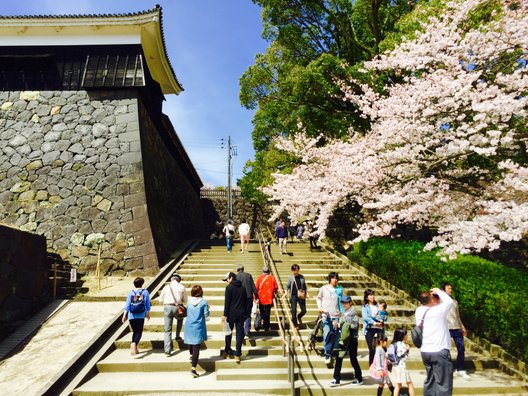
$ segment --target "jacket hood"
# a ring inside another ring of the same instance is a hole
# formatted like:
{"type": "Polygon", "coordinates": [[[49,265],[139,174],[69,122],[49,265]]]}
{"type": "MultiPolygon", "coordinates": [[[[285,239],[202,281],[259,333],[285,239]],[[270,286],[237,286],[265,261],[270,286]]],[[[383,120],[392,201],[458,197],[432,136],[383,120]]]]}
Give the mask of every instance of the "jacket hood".
{"type": "Polygon", "coordinates": [[[233,287],[238,287],[238,288],[242,287],[242,283],[241,281],[237,279],[233,279],[230,284],[231,285],[235,286],[233,287]]]}
{"type": "Polygon", "coordinates": [[[189,297],[189,304],[193,304],[191,305],[196,306],[204,299],[202,297],[189,297]]]}

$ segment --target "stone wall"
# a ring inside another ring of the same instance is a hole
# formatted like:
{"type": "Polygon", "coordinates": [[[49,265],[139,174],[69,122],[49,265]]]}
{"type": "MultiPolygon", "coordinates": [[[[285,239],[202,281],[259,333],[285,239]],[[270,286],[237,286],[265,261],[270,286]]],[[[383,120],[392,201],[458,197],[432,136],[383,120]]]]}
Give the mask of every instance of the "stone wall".
{"type": "Polygon", "coordinates": [[[0,338],[9,333],[10,328],[16,325],[18,321],[36,312],[46,304],[51,298],[51,289],[48,280],[46,261],[46,242],[44,237],[0,225],[0,338]]]}
{"type": "MultiPolygon", "coordinates": [[[[261,227],[265,227],[271,225],[268,221],[272,213],[267,209],[247,201],[242,198],[235,198],[232,202],[233,213],[232,218],[236,227],[245,219],[250,225],[252,239],[256,236],[255,231],[261,227]]],[[[219,221],[224,225],[227,220],[227,198],[216,197],[214,198],[202,198],[202,206],[206,221],[206,225],[209,236],[215,229],[215,222],[219,221]]]]}
{"type": "Polygon", "coordinates": [[[179,143],[170,143],[177,138],[167,117],[151,117],[146,107],[140,105],[140,115],[142,135],[143,163],[145,178],[145,187],[148,204],[148,212],[159,260],[163,263],[168,261],[176,250],[178,241],[204,238],[208,236],[204,231],[204,225],[199,193],[201,185],[196,184],[194,176],[187,173],[192,170],[188,167],[186,154],[178,151],[179,143]]]}
{"type": "MultiPolygon", "coordinates": [[[[158,133],[153,125],[147,128],[139,122],[139,109],[142,105],[141,95],[136,89],[108,92],[64,91],[20,92],[0,92],[0,221],[46,237],[48,251],[56,253],[76,267],[83,273],[94,271],[100,246],[102,274],[112,272],[120,274],[136,269],[157,270],[160,262],[157,254],[170,248],[155,246],[149,217],[143,168],[143,154],[151,155],[153,150],[147,149],[142,154],[142,138],[158,133]]],[[[159,204],[154,198],[159,191],[148,193],[154,204],[159,204]]],[[[157,175],[149,174],[148,180],[156,179],[157,175]]]]}

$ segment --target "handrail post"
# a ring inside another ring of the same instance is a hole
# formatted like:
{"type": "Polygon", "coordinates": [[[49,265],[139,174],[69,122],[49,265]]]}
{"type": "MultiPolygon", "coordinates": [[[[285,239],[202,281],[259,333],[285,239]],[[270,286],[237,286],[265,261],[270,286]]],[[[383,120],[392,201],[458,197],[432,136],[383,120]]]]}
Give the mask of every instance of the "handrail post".
{"type": "Polygon", "coordinates": [[[291,396],[295,396],[295,352],[292,346],[293,346],[291,335],[288,335],[288,343],[289,347],[288,358],[288,380],[290,384],[290,392],[291,396]]]}

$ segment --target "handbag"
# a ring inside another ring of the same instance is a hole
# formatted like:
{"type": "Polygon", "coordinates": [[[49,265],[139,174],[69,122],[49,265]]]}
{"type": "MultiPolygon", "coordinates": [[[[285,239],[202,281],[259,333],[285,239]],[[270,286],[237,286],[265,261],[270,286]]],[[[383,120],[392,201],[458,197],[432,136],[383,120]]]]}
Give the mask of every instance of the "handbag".
{"type": "Polygon", "coordinates": [[[255,331],[259,331],[261,329],[262,325],[262,317],[259,310],[257,310],[255,315],[254,324],[254,329],[255,331]]]}
{"type": "Polygon", "coordinates": [[[369,373],[371,378],[373,378],[377,380],[381,380],[383,377],[388,375],[388,371],[384,369],[380,370],[377,369],[376,365],[374,362],[370,365],[369,369],[369,373]],[[379,372],[381,371],[382,374],[380,376],[379,372]]]}
{"type": "MultiPolygon", "coordinates": [[[[177,304],[177,317],[179,318],[183,318],[187,316],[187,308],[182,304],[177,304]]],[[[175,302],[175,304],[177,300],[173,291],[172,287],[169,286],[169,288],[175,302]]]]}
{"type": "Polygon", "coordinates": [[[183,304],[179,304],[177,308],[177,313],[178,317],[183,318],[187,316],[187,309],[183,304]]]}
{"type": "Polygon", "coordinates": [[[422,347],[423,333],[422,335],[423,330],[423,326],[425,317],[430,308],[425,311],[425,312],[419,325],[415,326],[411,331],[411,337],[414,345],[418,348],[422,347]]]}
{"type": "Polygon", "coordinates": [[[298,299],[306,300],[306,291],[302,289],[299,289],[296,282],[295,278],[294,276],[293,282],[297,290],[297,295],[298,299]]]}

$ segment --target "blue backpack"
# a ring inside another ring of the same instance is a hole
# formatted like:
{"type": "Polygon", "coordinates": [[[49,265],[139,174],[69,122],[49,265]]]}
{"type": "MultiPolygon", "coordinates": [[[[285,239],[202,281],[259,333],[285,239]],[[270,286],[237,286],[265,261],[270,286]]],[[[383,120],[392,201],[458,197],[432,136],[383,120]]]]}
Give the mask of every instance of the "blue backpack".
{"type": "Polygon", "coordinates": [[[146,309],[145,304],[145,299],[143,293],[144,289],[141,289],[136,292],[137,291],[133,291],[133,295],[131,299],[130,308],[130,312],[134,314],[144,313],[146,309]]]}

